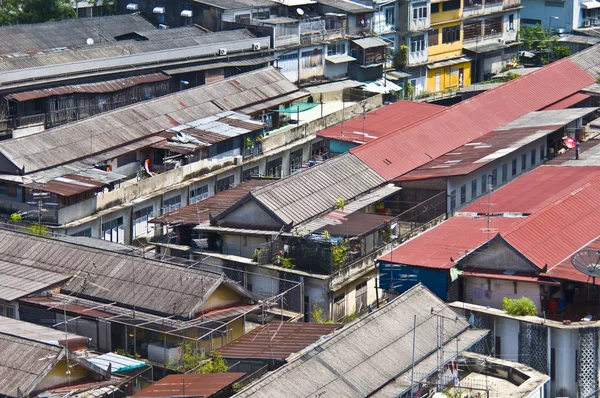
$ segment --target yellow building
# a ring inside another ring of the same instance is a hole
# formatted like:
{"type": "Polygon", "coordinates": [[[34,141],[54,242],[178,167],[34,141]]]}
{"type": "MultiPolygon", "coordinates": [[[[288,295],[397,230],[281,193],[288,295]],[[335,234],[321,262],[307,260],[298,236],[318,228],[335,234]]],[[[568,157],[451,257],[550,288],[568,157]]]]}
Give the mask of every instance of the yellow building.
{"type": "Polygon", "coordinates": [[[436,92],[454,90],[471,84],[471,61],[463,56],[462,49],[463,40],[462,19],[462,0],[449,0],[431,4],[431,28],[428,37],[427,92],[436,92]]]}

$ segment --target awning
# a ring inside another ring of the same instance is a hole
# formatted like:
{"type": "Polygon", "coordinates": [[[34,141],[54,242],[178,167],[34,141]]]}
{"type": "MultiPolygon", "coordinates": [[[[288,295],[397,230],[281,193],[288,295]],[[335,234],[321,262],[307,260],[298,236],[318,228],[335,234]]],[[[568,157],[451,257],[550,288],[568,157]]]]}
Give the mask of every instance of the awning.
{"type": "Polygon", "coordinates": [[[37,189],[63,196],[70,196],[75,195],[92,190],[97,190],[109,184],[110,181],[125,179],[126,176],[99,170],[95,170],[89,173],[83,172],[57,177],[43,184],[35,183],[30,183],[23,186],[27,188],[37,189]],[[104,174],[106,178],[100,178],[99,174],[104,174]]]}
{"type": "Polygon", "coordinates": [[[390,72],[386,72],[386,77],[389,79],[399,80],[410,77],[411,75],[405,72],[399,71],[388,71],[390,72]]]}
{"type": "Polygon", "coordinates": [[[138,9],[139,8],[137,3],[129,3],[126,5],[126,9],[130,11],[137,11],[138,9]]]}
{"type": "Polygon", "coordinates": [[[169,75],[173,75],[194,72],[213,69],[225,67],[230,67],[253,66],[274,61],[278,58],[274,56],[266,56],[262,57],[235,61],[210,63],[211,64],[195,65],[186,67],[182,67],[169,69],[163,69],[163,72],[169,75]]]}
{"type": "Polygon", "coordinates": [[[51,88],[38,90],[32,90],[5,95],[7,99],[22,102],[42,98],[53,96],[66,95],[74,93],[106,93],[118,91],[141,84],[159,82],[169,80],[170,76],[160,73],[151,74],[132,77],[112,80],[95,83],[76,85],[70,85],[51,88]]]}
{"type": "Polygon", "coordinates": [[[162,7],[158,6],[153,8],[153,13],[156,14],[164,14],[165,12],[165,7],[162,7]]]}
{"type": "Polygon", "coordinates": [[[467,57],[463,57],[459,58],[442,61],[427,65],[428,70],[429,69],[434,69],[446,67],[460,64],[464,63],[471,62],[471,59],[467,57]]]}
{"type": "Polygon", "coordinates": [[[466,44],[463,44],[463,48],[469,51],[477,53],[483,53],[500,50],[509,47],[507,44],[499,42],[493,42],[485,44],[474,42],[470,42],[466,44]]]}
{"type": "Polygon", "coordinates": [[[183,17],[191,17],[193,16],[193,12],[190,10],[182,10],[180,15],[183,17]]]}
{"type": "Polygon", "coordinates": [[[106,371],[110,368],[113,373],[125,372],[134,369],[136,369],[148,366],[145,362],[140,361],[113,353],[109,353],[98,356],[84,359],[93,364],[106,371]]]}
{"type": "Polygon", "coordinates": [[[356,61],[356,58],[350,56],[345,54],[340,54],[342,55],[337,55],[329,56],[325,57],[325,60],[330,63],[337,64],[349,62],[356,61]]]}
{"type": "Polygon", "coordinates": [[[298,102],[290,106],[282,109],[276,110],[274,110],[274,112],[283,113],[297,113],[307,111],[316,107],[320,105],[320,103],[310,102],[298,102]]]}
{"type": "Polygon", "coordinates": [[[389,43],[383,39],[378,37],[367,37],[369,38],[364,38],[352,40],[352,43],[364,49],[374,48],[378,47],[387,46],[388,46],[392,43],[389,43]]]}
{"type": "Polygon", "coordinates": [[[600,2],[592,1],[588,2],[582,2],[581,5],[583,8],[588,9],[593,9],[600,8],[600,2]]]}
{"type": "Polygon", "coordinates": [[[291,102],[310,95],[310,93],[305,91],[295,91],[297,92],[290,93],[277,98],[262,102],[236,110],[238,112],[250,115],[251,114],[279,106],[279,105],[291,102]]]}

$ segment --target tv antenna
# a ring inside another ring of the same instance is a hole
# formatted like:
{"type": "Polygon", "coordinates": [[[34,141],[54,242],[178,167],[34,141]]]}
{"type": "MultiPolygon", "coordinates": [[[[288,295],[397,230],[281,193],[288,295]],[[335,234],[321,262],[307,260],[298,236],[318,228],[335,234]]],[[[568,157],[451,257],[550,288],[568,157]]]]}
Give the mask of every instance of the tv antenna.
{"type": "MultiPolygon", "coordinates": [[[[588,275],[588,282],[590,277],[592,278],[592,297],[594,301],[594,307],[596,303],[596,285],[595,281],[596,277],[600,277],[600,250],[586,249],[582,249],[574,254],[571,258],[571,263],[577,270],[586,275],[588,275]]],[[[588,305],[590,296],[588,291],[588,305]]]]}

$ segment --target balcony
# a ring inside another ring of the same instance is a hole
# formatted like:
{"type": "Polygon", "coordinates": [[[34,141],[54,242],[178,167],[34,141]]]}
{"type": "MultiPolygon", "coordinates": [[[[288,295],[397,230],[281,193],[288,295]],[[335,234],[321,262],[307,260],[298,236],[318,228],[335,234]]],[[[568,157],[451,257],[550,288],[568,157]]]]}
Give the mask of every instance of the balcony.
{"type": "Polygon", "coordinates": [[[502,4],[504,10],[516,8],[521,7],[521,1],[519,0],[504,0],[502,4]]]}
{"type": "Polygon", "coordinates": [[[409,30],[414,32],[427,30],[431,27],[430,26],[431,23],[429,18],[419,18],[417,19],[411,18],[409,26],[409,30]]]}

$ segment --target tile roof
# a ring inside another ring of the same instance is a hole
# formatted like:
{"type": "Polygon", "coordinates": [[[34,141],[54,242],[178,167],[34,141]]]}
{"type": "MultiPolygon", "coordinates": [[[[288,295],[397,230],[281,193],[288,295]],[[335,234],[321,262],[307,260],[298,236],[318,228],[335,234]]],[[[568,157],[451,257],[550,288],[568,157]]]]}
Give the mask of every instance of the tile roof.
{"type": "Polygon", "coordinates": [[[408,241],[392,251],[379,258],[379,261],[430,268],[449,269],[455,266],[456,262],[497,235],[501,231],[518,222],[520,218],[498,217],[490,217],[488,230],[488,217],[481,217],[455,216],[441,224],[408,241]]]}
{"type": "Polygon", "coordinates": [[[508,158],[512,153],[521,149],[525,146],[562,128],[572,122],[594,112],[598,108],[578,108],[536,112],[531,112],[456,149],[447,153],[424,165],[394,180],[401,181],[453,176],[470,174],[492,162],[502,158],[508,158]]]}
{"type": "Polygon", "coordinates": [[[26,265],[50,272],[74,275],[72,279],[62,287],[61,291],[129,307],[136,307],[140,310],[162,315],[175,315],[182,318],[194,318],[203,303],[217,287],[223,284],[243,296],[251,295],[236,284],[225,279],[219,274],[183,268],[167,263],[140,257],[107,251],[42,237],[0,229],[0,260],[18,266],[26,265]]]}
{"type": "Polygon", "coordinates": [[[28,396],[37,386],[43,377],[45,377],[65,354],[65,349],[57,345],[52,345],[35,341],[4,334],[0,334],[0,395],[16,397],[21,396],[28,396]]]}
{"type": "Polygon", "coordinates": [[[385,180],[360,160],[351,154],[347,153],[261,188],[251,193],[252,197],[281,220],[285,224],[300,223],[334,208],[337,199],[342,198],[349,202],[356,197],[383,184],[385,180]]]}
{"type": "Polygon", "coordinates": [[[352,119],[328,128],[317,133],[318,137],[330,138],[342,141],[353,142],[360,144],[366,143],[393,131],[400,129],[413,123],[424,119],[438,112],[442,111],[446,107],[421,102],[403,101],[397,101],[397,102],[366,113],[365,117],[359,116],[352,119]]]}
{"type": "MultiPolygon", "coordinates": [[[[529,214],[534,213],[568,195],[577,191],[600,176],[600,167],[567,167],[541,166],[521,176],[493,192],[489,200],[489,213],[516,213],[529,214]]],[[[461,209],[460,213],[469,213],[488,214],[488,197],[485,196],[461,209]]]]}
{"type": "Polygon", "coordinates": [[[461,102],[423,121],[395,131],[386,135],[380,139],[350,150],[354,154],[387,180],[392,180],[456,148],[512,121],[526,114],[543,108],[573,94],[594,82],[594,78],[569,59],[563,59],[536,71],[504,84],[472,98],[461,102]],[[555,85],[556,80],[566,84],[555,85]]]}
{"type": "Polygon", "coordinates": [[[182,224],[187,225],[197,225],[203,222],[209,221],[211,217],[216,217],[233,205],[253,190],[266,185],[272,183],[273,179],[250,179],[228,190],[219,192],[214,195],[190,205],[188,205],[150,220],[149,222],[158,223],[182,224]]]}
{"type": "Polygon", "coordinates": [[[70,277],[70,275],[38,269],[24,265],[20,265],[5,261],[0,260],[0,299],[9,302],[35,293],[39,293],[43,291],[67,281],[70,277]]]}
{"type": "Polygon", "coordinates": [[[400,396],[410,388],[411,350],[413,335],[413,318],[416,314],[418,320],[416,332],[415,357],[416,363],[415,374],[424,376],[433,373],[439,366],[453,359],[457,353],[467,349],[486,335],[488,330],[472,329],[467,321],[457,316],[455,312],[422,285],[417,285],[382,308],[373,312],[346,326],[331,337],[319,342],[303,351],[289,363],[252,384],[237,394],[236,398],[256,397],[264,398],[329,396],[334,397],[364,397],[383,390],[382,396],[400,396]],[[438,325],[439,316],[452,320],[445,322],[443,331],[444,355],[441,359],[436,355],[439,338],[438,325]]]}
{"type": "Polygon", "coordinates": [[[573,192],[567,194],[558,200],[510,227],[500,233],[503,240],[542,270],[546,267],[551,268],[567,259],[575,252],[600,236],[600,192],[600,177],[596,177],[573,192]]]}
{"type": "Polygon", "coordinates": [[[131,396],[133,398],[173,397],[182,397],[186,396],[193,397],[202,397],[207,398],[231,385],[244,376],[246,373],[234,372],[229,372],[225,373],[193,374],[172,374],[165,377],[131,396]]]}
{"type": "Polygon", "coordinates": [[[9,162],[15,165],[14,173],[24,166],[26,174],[34,171],[51,168],[96,154],[103,154],[110,150],[159,133],[176,125],[192,121],[227,110],[239,108],[293,92],[299,89],[274,68],[270,67],[239,75],[216,82],[100,114],[83,120],[56,127],[37,134],[0,142],[0,157],[4,156],[9,162]],[[93,149],[90,147],[93,136],[93,149]]]}
{"type": "Polygon", "coordinates": [[[328,335],[343,326],[339,324],[326,324],[295,322],[272,322],[257,328],[228,344],[220,348],[219,351],[224,358],[247,359],[277,359],[284,360],[293,354],[298,352],[315,343],[323,336],[328,335]]]}

